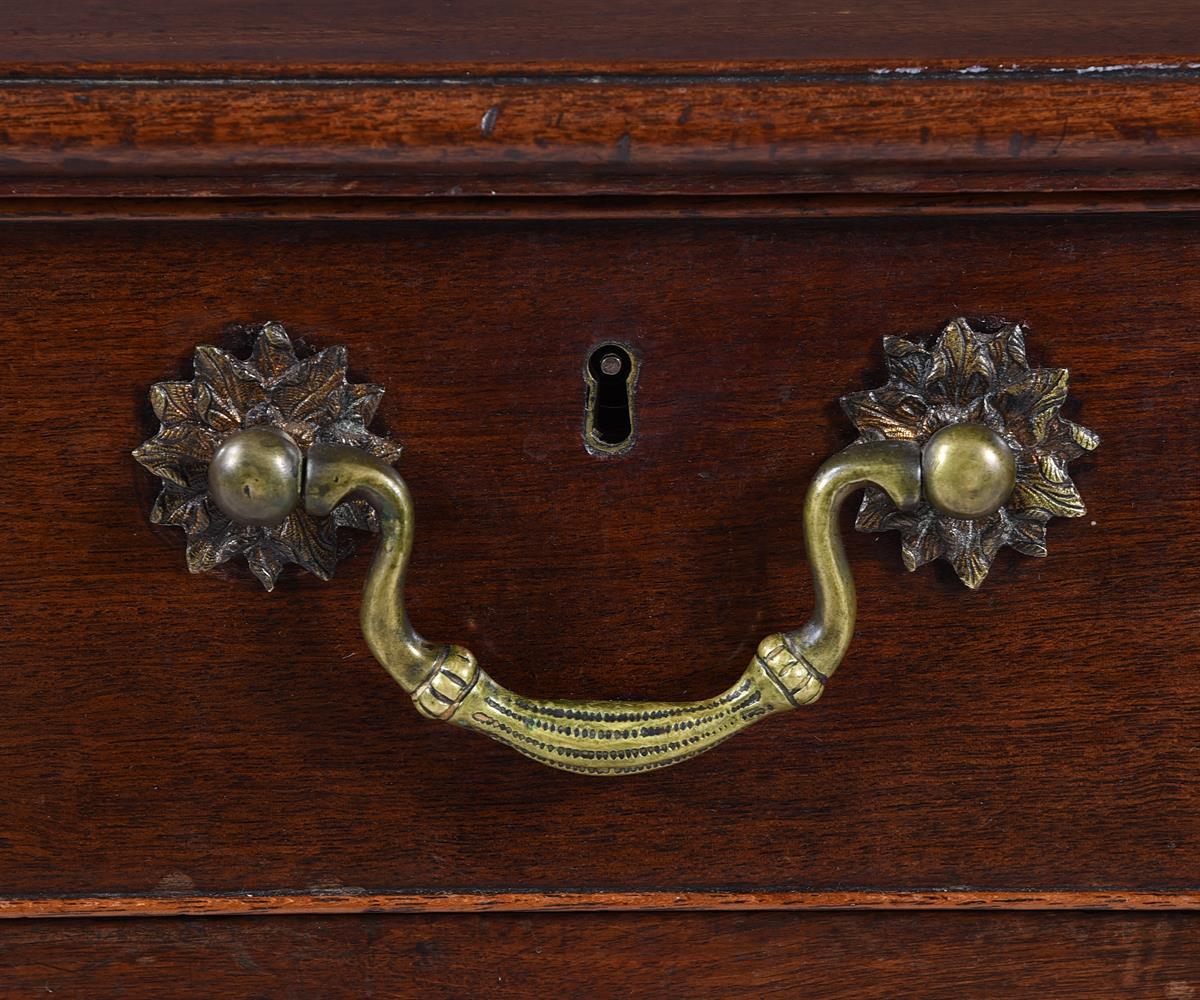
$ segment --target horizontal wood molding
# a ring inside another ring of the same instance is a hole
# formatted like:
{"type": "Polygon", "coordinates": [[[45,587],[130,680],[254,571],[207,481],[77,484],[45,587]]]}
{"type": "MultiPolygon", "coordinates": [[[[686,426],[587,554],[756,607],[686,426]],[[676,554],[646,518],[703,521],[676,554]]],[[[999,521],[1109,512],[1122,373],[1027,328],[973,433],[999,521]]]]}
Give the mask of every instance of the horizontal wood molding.
{"type": "Polygon", "coordinates": [[[1103,192],[914,195],[828,194],[807,195],[562,197],[476,197],[420,198],[349,196],[327,197],[296,195],[277,197],[24,197],[0,198],[0,223],[57,222],[178,222],[260,220],[265,222],[378,221],[458,221],[505,222],[531,220],[684,220],[693,219],[769,220],[901,217],[980,217],[1004,215],[1084,215],[1200,212],[1200,192],[1113,191],[1103,192]]]}
{"type": "Polygon", "coordinates": [[[0,80],[5,125],[0,134],[0,192],[10,195],[81,193],[100,183],[108,194],[328,194],[490,197],[497,194],[747,193],[1193,190],[1200,186],[1200,64],[1174,63],[1010,71],[970,66],[941,71],[899,67],[833,72],[608,73],[385,78],[64,78],[0,80]]]}
{"type": "Polygon", "coordinates": [[[1009,891],[963,889],[898,891],[865,889],[798,891],[729,890],[709,891],[494,891],[361,893],[329,891],[314,892],[130,895],[0,899],[0,918],[177,916],[181,915],[324,914],[436,912],[629,911],[762,910],[1014,910],[1200,910],[1200,888],[1174,891],[1133,891],[1118,889],[1080,889],[1009,891]]]}

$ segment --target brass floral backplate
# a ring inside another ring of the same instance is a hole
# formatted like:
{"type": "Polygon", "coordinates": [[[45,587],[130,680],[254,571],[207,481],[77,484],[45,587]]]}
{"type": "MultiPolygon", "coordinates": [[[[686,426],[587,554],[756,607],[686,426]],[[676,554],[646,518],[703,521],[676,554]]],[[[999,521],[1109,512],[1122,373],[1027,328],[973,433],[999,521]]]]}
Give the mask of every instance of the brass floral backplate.
{"type": "Polygon", "coordinates": [[[889,335],[883,342],[889,381],[878,389],[846,395],[840,403],[860,433],[859,441],[904,440],[923,446],[942,428],[958,424],[982,424],[1001,438],[1015,457],[1016,477],[1008,500],[989,517],[973,520],[952,517],[925,500],[912,511],[899,511],[881,489],[867,488],[855,523],[859,531],[898,530],[901,536],[903,561],[910,571],[938,557],[949,561],[967,587],[979,587],[999,550],[1006,544],[1030,556],[1046,556],[1046,524],[1053,516],[1080,517],[1086,509],[1067,471],[1068,462],[1099,446],[1098,434],[1060,415],[1068,393],[1068,371],[1063,368],[1031,368],[1027,362],[1024,333],[1020,324],[955,318],[927,346],[889,335]]]}
{"type": "Polygon", "coordinates": [[[164,485],[150,514],[154,523],[180,526],[187,534],[187,565],[192,572],[207,571],[240,555],[266,589],[272,590],[285,564],[296,563],[323,579],[329,579],[337,563],[353,546],[336,531],[341,526],[376,531],[376,512],[362,499],[348,499],[336,507],[329,517],[317,519],[298,506],[282,523],[272,527],[241,524],[225,515],[213,500],[208,485],[208,467],[220,445],[232,435],[249,428],[270,427],[286,432],[304,452],[317,443],[354,446],[389,464],[401,455],[399,445],[367,430],[384,392],[381,386],[348,382],[346,348],[336,345],[301,359],[281,324],[270,322],[248,331],[257,334],[249,359],[243,360],[211,345],[195,347],[193,380],[155,383],[149,397],[161,425],[159,432],[133,453],[138,462],[161,479],[164,485]]]}

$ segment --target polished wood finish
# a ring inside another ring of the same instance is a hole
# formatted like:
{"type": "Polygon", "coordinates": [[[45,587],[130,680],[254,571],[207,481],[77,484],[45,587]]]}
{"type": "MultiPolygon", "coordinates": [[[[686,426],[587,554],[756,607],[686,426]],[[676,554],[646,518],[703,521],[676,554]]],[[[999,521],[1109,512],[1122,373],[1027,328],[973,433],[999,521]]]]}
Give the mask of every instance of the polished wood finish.
{"type": "Polygon", "coordinates": [[[70,996],[689,995],[1188,997],[1200,990],[1191,913],[1038,913],[1033,910],[1194,910],[1200,903],[1195,721],[1200,708],[1200,441],[1195,424],[1200,355],[1200,21],[1194,1],[1065,0],[650,4],[610,0],[462,0],[450,6],[354,0],[0,2],[0,547],[0,765],[0,916],[75,918],[0,921],[0,993],[70,996]],[[967,593],[943,566],[905,576],[894,536],[848,538],[862,603],[857,641],[825,698],[682,767],[608,784],[548,771],[482,739],[424,720],[369,656],[355,622],[365,551],[328,584],[290,575],[268,596],[241,570],[199,579],[185,574],[179,534],[147,524],[155,485],[128,454],[154,427],[145,392],[156,379],[188,376],[195,342],[247,347],[234,325],[276,318],[316,346],[348,343],[355,376],[388,386],[380,422],[407,446],[400,465],[418,503],[411,611],[425,634],[468,644],[497,679],[532,694],[565,697],[700,697],[728,684],[762,634],[802,621],[811,598],[797,522],[804,486],[821,460],[853,437],[835,398],[882,381],[881,334],[932,335],[948,316],[992,313],[1028,322],[1033,362],[1072,368],[1073,415],[1102,434],[1102,449],[1072,469],[1090,516],[1052,525],[1048,561],[1003,554],[981,593],[967,593]],[[585,355],[607,339],[639,350],[638,443],[626,457],[600,461],[582,448],[585,355]],[[639,683],[647,663],[690,662],[639,683]]]}
{"type": "Polygon", "coordinates": [[[682,996],[699,998],[819,996],[833,1000],[899,995],[945,1000],[976,996],[996,1000],[1103,998],[1181,1000],[1194,996],[1200,973],[1193,918],[1179,914],[844,914],[698,913],[610,916],[604,914],[404,917],[8,922],[0,926],[0,959],[6,994],[21,996],[154,998],[362,997],[583,996],[600,998],[682,996]]]}
{"type": "Polygon", "coordinates": [[[442,198],[293,196],[281,198],[243,197],[200,198],[86,197],[0,198],[0,220],[34,222],[61,221],[143,221],[155,222],[256,220],[305,222],[417,220],[421,221],[642,220],[662,219],[755,220],[814,218],[947,217],[975,218],[1002,215],[1095,215],[1200,212],[1200,192],[1108,192],[1087,192],[932,195],[813,195],[602,197],[454,197],[442,198]]]}
{"type": "Polygon", "coordinates": [[[1198,799],[1191,791],[1190,719],[1200,705],[1196,619],[1200,445],[1192,420],[1197,344],[1181,332],[1200,306],[1200,262],[1193,217],[1120,215],[1084,218],[462,223],[9,224],[0,229],[7,321],[0,388],[7,401],[2,503],[24,515],[0,540],[9,663],[3,740],[7,893],[55,910],[66,897],[236,894],[687,891],[782,892],[1196,892],[1198,799]],[[961,312],[1005,314],[1028,321],[1034,362],[1072,367],[1077,417],[1103,435],[1103,449],[1074,469],[1091,517],[1052,526],[1048,561],[1003,555],[982,592],[969,593],[940,567],[906,576],[892,536],[847,539],[862,598],[858,639],[825,699],[676,769],[623,782],[595,783],[548,771],[492,743],[422,720],[365,650],[355,621],[365,553],[327,584],[290,575],[268,596],[245,575],[188,577],[177,533],[146,523],[154,483],[126,456],[152,426],[143,392],[157,378],[187,375],[194,342],[245,346],[226,324],[275,317],[317,345],[347,342],[357,375],[388,385],[381,421],[407,446],[400,465],[416,496],[418,527],[410,610],[423,633],[470,644],[490,672],[516,689],[557,697],[701,697],[728,684],[764,633],[802,620],[810,599],[797,520],[802,490],[820,460],[853,437],[835,398],[881,380],[881,334],[934,334],[941,319],[961,312]],[[630,342],[643,358],[637,446],[621,460],[597,460],[582,448],[583,360],[599,338],[630,342]],[[694,666],[630,687],[656,654],[648,633],[694,666]]]}
{"type": "Polygon", "coordinates": [[[653,6],[634,0],[568,0],[550,9],[535,0],[461,0],[451,7],[386,0],[259,0],[202,4],[181,0],[128,0],[117,7],[102,0],[75,0],[71,4],[37,5],[5,0],[0,5],[0,62],[11,75],[181,72],[350,74],[461,70],[545,72],[558,66],[592,70],[617,65],[628,67],[771,67],[868,61],[878,64],[934,64],[966,66],[992,60],[1009,66],[1066,65],[1090,62],[1189,61],[1200,59],[1200,30],[1192,0],[1016,0],[1001,7],[948,0],[907,0],[903,3],[853,3],[846,0],[751,0],[733,5],[712,0],[653,6]]]}
{"type": "Polygon", "coordinates": [[[867,66],[843,73],[622,74],[362,80],[0,80],[4,127],[0,175],[8,194],[93,193],[97,178],[111,194],[177,194],[469,195],[546,194],[1037,191],[1194,189],[1200,169],[1200,120],[1195,113],[1200,64],[1136,71],[1092,67],[1011,74],[999,68],[923,73],[882,72],[867,66]]]}
{"type": "Polygon", "coordinates": [[[274,916],[283,914],[494,913],[562,912],[723,911],[865,910],[880,911],[986,911],[1007,910],[1058,911],[1186,911],[1200,908],[1200,891],[1056,890],[997,891],[952,889],[889,891],[862,889],[838,890],[799,890],[771,888],[760,890],[533,890],[369,892],[357,890],[327,889],[283,894],[260,892],[231,892],[196,895],[167,885],[152,893],[61,897],[0,897],[0,918],[86,917],[274,916]]]}

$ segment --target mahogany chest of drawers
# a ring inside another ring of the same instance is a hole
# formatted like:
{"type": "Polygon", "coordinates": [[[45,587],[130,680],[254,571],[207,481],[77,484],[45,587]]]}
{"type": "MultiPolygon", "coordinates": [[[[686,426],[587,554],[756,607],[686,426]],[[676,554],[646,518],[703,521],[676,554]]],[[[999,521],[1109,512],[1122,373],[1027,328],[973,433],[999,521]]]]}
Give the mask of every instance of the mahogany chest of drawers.
{"type": "Polygon", "coordinates": [[[5,996],[1194,996],[1200,988],[1194,915],[1200,900],[1200,398],[1200,12],[1193,3],[860,4],[396,3],[91,4],[0,5],[0,510],[0,631],[0,916],[0,991],[5,996]],[[251,426],[297,441],[284,527],[239,525],[234,510],[261,482],[217,476],[251,426]],[[316,495],[352,465],[361,481],[335,535],[316,495]],[[889,477],[894,503],[872,486],[854,529],[847,489],[889,477]],[[962,423],[992,444],[941,437],[962,423]]]}

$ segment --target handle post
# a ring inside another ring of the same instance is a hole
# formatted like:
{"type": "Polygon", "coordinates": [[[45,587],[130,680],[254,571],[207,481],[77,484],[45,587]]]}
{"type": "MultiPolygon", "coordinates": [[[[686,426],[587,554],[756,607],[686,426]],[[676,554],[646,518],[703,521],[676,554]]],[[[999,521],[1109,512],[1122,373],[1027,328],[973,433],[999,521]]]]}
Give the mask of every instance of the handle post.
{"type": "Polygon", "coordinates": [[[784,635],[788,647],[803,657],[825,680],[832,675],[844,657],[853,636],[857,607],[856,592],[837,521],[843,501],[853,492],[870,484],[882,487],[900,510],[911,510],[921,499],[921,455],[919,447],[908,441],[884,441],[855,444],[834,455],[821,466],[810,485],[803,507],[805,546],[814,586],[814,610],[809,623],[784,635]]]}

